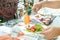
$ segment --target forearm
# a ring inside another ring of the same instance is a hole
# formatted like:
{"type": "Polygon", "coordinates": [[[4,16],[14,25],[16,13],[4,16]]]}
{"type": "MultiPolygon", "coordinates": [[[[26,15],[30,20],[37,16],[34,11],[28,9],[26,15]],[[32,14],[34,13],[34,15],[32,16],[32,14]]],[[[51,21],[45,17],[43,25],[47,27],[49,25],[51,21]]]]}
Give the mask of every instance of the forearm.
{"type": "Polygon", "coordinates": [[[43,7],[55,8],[60,8],[60,1],[44,1],[42,4],[43,7]]]}
{"type": "Polygon", "coordinates": [[[58,27],[59,34],[60,36],[60,27],[58,27]]]}

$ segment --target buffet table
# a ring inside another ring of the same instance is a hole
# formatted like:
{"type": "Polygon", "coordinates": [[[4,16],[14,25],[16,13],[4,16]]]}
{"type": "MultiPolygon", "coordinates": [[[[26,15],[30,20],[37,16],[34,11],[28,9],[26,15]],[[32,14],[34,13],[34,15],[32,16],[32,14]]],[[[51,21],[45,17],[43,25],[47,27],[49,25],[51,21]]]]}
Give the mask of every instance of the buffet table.
{"type": "MultiPolygon", "coordinates": [[[[34,33],[26,32],[25,30],[23,31],[25,35],[22,37],[22,40],[24,40],[25,37],[29,39],[26,40],[30,39],[28,40],[47,40],[43,37],[45,36],[39,33],[34,33]]],[[[53,26],[51,27],[56,26],[60,26],[60,16],[56,16],[56,17],[53,21],[49,26],[53,26]],[[58,23],[58,24],[57,25],[57,23],[58,23]]],[[[60,37],[56,37],[58,38],[54,38],[53,40],[60,40],[60,37]]],[[[15,26],[16,28],[20,26],[17,25],[19,25],[23,22],[19,23],[16,25],[15,26]]],[[[20,29],[23,29],[24,25],[23,27],[22,25],[20,29]]],[[[37,23],[39,23],[38,21],[37,23]]],[[[32,21],[32,23],[33,23],[33,22],[32,21]]]]}
{"type": "MultiPolygon", "coordinates": [[[[24,28],[24,25],[22,24],[23,22],[22,20],[19,19],[19,20],[16,19],[14,22],[16,21],[16,24],[12,27],[11,25],[9,28],[8,25],[7,26],[0,26],[0,35],[2,36],[2,35],[5,35],[5,34],[11,34],[12,37],[14,37],[14,38],[19,38],[20,40],[24,40],[25,39],[27,40],[29,39],[29,40],[46,40],[42,34],[39,33],[30,33],[25,31],[25,30],[23,32],[22,29],[24,28]],[[23,36],[17,37],[17,34],[19,31],[22,31],[24,34],[23,36]],[[17,20],[17,21],[16,20],[17,20]],[[6,31],[5,31],[6,30],[6,31]]],[[[60,16],[57,16],[49,26],[60,26],[60,16]],[[57,23],[59,23],[57,24],[57,23]]],[[[54,40],[60,40],[60,37],[59,37],[57,39],[56,38],[54,40]]],[[[13,21],[13,20],[12,20],[13,21]]]]}
{"type": "MultiPolygon", "coordinates": [[[[40,32],[38,33],[34,33],[28,32],[25,30],[23,29],[26,27],[23,23],[22,19],[18,18],[20,19],[15,19],[7,22],[0,24],[0,36],[7,35],[5,34],[10,34],[12,38],[17,38],[21,40],[46,40],[44,36],[45,35],[40,34],[40,32]],[[16,35],[20,32],[21,32],[18,36],[16,35]],[[3,24],[3,26],[1,25],[3,24]],[[22,34],[21,35],[21,33],[22,33],[22,34]]],[[[60,16],[56,16],[52,23],[49,25],[47,26],[60,26],[60,16]]],[[[32,23],[31,21],[30,24],[39,23],[37,20],[33,21],[31,19],[32,23]]],[[[58,38],[54,38],[53,40],[60,40],[60,37],[56,37],[58,38]]],[[[46,25],[42,25],[42,26],[47,27],[46,25]]],[[[33,17],[33,15],[31,16],[33,17]]],[[[34,18],[32,18],[32,19],[33,19],[34,18]]]]}

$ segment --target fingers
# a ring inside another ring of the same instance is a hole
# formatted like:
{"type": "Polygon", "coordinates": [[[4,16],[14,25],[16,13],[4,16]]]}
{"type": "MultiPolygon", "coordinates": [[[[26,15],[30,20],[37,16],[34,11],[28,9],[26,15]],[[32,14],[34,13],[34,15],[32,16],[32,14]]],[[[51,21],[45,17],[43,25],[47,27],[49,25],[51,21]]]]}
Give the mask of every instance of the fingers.
{"type": "Polygon", "coordinates": [[[0,36],[0,40],[8,38],[10,38],[10,35],[3,35],[5,36],[0,36]]]}
{"type": "Polygon", "coordinates": [[[33,8],[32,6],[32,10],[37,13],[38,9],[34,6],[33,8]]]}
{"type": "Polygon", "coordinates": [[[39,3],[35,3],[32,8],[33,11],[37,13],[37,12],[40,8],[39,5],[40,7],[39,3]]]}
{"type": "Polygon", "coordinates": [[[45,29],[40,33],[44,35],[46,39],[49,39],[50,27],[49,27],[45,29]]]}
{"type": "Polygon", "coordinates": [[[47,27],[49,28],[43,30],[41,33],[42,34],[46,37],[44,38],[51,40],[49,39],[53,38],[52,31],[51,32],[51,27],[47,27]]]}

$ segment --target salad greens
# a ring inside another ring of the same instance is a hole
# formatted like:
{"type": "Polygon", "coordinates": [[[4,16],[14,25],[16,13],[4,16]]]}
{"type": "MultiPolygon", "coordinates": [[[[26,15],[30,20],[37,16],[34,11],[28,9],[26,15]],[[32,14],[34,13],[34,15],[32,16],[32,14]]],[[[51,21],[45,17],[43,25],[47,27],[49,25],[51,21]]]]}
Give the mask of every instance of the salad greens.
{"type": "Polygon", "coordinates": [[[42,31],[43,28],[41,24],[36,24],[28,28],[26,28],[28,32],[38,32],[42,31]]]}

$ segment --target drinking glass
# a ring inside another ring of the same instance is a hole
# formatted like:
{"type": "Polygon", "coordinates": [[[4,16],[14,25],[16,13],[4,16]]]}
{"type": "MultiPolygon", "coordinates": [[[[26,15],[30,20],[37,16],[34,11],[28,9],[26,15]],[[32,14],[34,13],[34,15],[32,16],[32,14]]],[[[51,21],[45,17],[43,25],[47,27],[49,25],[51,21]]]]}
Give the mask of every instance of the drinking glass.
{"type": "Polygon", "coordinates": [[[19,14],[18,12],[18,14],[20,18],[22,17],[23,13],[23,9],[22,8],[18,9],[19,14]]]}

